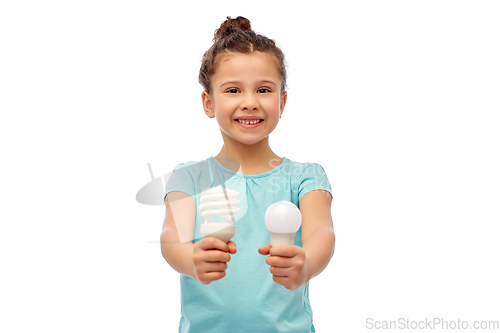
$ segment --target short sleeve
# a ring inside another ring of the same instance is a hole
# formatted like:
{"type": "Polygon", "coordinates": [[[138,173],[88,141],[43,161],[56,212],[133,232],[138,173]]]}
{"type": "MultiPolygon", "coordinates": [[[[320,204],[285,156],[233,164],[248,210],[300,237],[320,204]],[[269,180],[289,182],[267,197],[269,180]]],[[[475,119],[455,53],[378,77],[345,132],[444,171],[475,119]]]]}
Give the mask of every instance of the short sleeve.
{"type": "Polygon", "coordinates": [[[324,190],[329,192],[333,201],[333,196],[330,183],[323,168],[320,164],[315,163],[311,163],[306,166],[299,179],[299,187],[298,196],[299,200],[307,193],[314,190],[324,190]]]}
{"type": "Polygon", "coordinates": [[[167,176],[165,174],[165,182],[166,184],[165,189],[165,193],[164,200],[168,193],[174,191],[178,191],[183,192],[195,197],[195,188],[193,178],[191,174],[190,169],[186,164],[178,164],[174,169],[172,173],[167,176]]]}

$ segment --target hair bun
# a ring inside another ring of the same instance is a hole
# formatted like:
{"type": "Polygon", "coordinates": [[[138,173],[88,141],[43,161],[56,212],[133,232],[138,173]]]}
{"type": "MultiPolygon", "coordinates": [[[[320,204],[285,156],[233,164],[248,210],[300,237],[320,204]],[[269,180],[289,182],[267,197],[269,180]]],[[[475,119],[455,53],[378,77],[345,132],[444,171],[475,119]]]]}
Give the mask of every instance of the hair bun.
{"type": "Polygon", "coordinates": [[[221,24],[220,28],[215,31],[214,38],[214,42],[237,31],[238,30],[251,30],[251,25],[250,21],[246,18],[239,15],[235,20],[227,16],[227,20],[221,24]]]}

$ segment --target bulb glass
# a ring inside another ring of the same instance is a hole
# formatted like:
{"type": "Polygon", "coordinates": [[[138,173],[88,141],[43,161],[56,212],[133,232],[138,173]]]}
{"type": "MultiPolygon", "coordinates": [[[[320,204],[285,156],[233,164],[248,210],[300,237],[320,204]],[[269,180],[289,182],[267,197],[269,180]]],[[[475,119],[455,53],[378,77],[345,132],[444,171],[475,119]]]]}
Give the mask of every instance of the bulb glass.
{"type": "Polygon", "coordinates": [[[269,206],[265,214],[265,222],[266,226],[270,232],[275,233],[296,233],[301,225],[302,217],[300,211],[296,205],[289,201],[278,201],[269,206]]]}

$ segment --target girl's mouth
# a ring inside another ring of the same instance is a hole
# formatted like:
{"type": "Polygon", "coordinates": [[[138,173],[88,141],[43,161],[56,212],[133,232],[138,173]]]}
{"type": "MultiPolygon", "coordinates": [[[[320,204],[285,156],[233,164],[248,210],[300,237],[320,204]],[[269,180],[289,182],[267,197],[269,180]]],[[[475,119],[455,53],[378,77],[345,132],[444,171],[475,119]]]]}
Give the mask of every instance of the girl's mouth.
{"type": "Polygon", "coordinates": [[[236,122],[241,126],[245,128],[255,128],[259,126],[264,120],[262,119],[254,121],[250,121],[242,120],[235,119],[235,123],[236,122]]]}

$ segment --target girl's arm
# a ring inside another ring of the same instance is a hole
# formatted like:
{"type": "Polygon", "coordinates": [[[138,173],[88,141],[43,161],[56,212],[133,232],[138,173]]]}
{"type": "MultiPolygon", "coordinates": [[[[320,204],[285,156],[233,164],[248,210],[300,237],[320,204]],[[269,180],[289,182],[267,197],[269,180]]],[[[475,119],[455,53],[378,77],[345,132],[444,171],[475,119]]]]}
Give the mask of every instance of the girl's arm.
{"type": "Polygon", "coordinates": [[[194,278],[193,265],[193,244],[192,239],[196,210],[196,202],[191,196],[183,192],[178,191],[174,191],[167,194],[165,198],[166,212],[163,226],[160,238],[162,255],[170,266],[175,270],[183,275],[194,278]]]}
{"type": "Polygon", "coordinates": [[[302,247],[291,245],[282,245],[273,247],[269,244],[259,248],[258,252],[263,255],[269,255],[266,259],[266,263],[271,266],[270,271],[275,282],[282,285],[288,289],[293,290],[297,289],[322,272],[329,262],[333,255],[335,242],[335,237],[331,215],[331,196],[328,191],[320,190],[314,190],[304,195],[299,202],[300,209],[302,216],[302,247]]]}
{"type": "Polygon", "coordinates": [[[166,209],[166,214],[161,236],[161,248],[163,256],[170,266],[179,273],[197,280],[203,284],[207,284],[225,277],[227,265],[231,258],[230,254],[236,254],[236,245],[232,240],[227,243],[219,239],[212,237],[207,237],[193,244],[192,240],[195,222],[196,212],[196,202],[191,196],[183,192],[177,191],[173,191],[168,194],[165,199],[166,209]]]}
{"type": "Polygon", "coordinates": [[[321,273],[328,264],[334,253],[335,239],[331,214],[331,196],[329,192],[322,190],[317,190],[306,193],[300,200],[299,205],[302,216],[302,240],[303,244],[302,248],[305,252],[306,269],[307,281],[321,273]]]}

